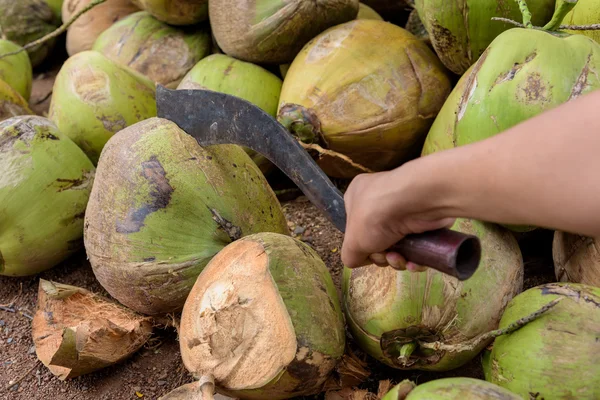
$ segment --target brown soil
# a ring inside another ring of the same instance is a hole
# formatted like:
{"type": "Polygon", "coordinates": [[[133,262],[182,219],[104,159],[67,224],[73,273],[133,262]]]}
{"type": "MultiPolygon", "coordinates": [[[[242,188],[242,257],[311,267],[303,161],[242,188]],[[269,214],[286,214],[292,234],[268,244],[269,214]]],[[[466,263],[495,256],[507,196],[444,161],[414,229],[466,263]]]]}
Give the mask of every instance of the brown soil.
{"type": "MultiPolygon", "coordinates": [[[[27,400],[33,398],[63,400],[94,399],[98,400],[141,399],[156,399],[183,384],[194,380],[182,365],[176,329],[155,329],[153,337],[145,347],[130,358],[116,366],[64,382],[57,379],[37,360],[31,334],[31,318],[35,312],[39,278],[82,287],[110,298],[95,278],[83,250],[65,262],[51,270],[33,277],[21,278],[0,277],[0,399],[27,400]]],[[[297,190],[290,190],[290,185],[276,172],[273,185],[276,190],[283,190],[280,197],[293,235],[311,245],[322,258],[330,270],[339,291],[342,269],[340,254],[342,236],[315,208],[304,196],[298,197],[297,190]]],[[[526,271],[525,286],[529,288],[543,283],[555,281],[551,254],[552,232],[542,231],[518,235],[525,260],[526,271]]],[[[472,362],[459,369],[444,373],[430,373],[419,371],[404,372],[385,367],[369,359],[367,368],[372,374],[360,387],[376,393],[380,380],[389,379],[395,383],[407,378],[419,383],[447,376],[462,376],[483,378],[479,359],[475,358],[472,362]]],[[[47,111],[54,77],[60,66],[60,62],[46,67],[44,73],[36,75],[30,104],[37,114],[44,115],[47,111]]]]}

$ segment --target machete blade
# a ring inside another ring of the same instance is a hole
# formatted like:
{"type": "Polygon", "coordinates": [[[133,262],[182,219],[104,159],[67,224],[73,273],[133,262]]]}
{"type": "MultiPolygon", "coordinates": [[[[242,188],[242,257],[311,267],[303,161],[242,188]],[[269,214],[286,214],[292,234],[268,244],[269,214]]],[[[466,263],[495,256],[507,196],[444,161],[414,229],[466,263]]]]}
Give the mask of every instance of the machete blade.
{"type": "Polygon", "coordinates": [[[202,89],[170,90],[158,84],[156,96],[158,117],[167,119],[175,123],[185,132],[195,138],[200,145],[205,146],[220,144],[235,144],[247,147],[266,157],[291,179],[314,205],[318,207],[341,232],[345,232],[346,214],[342,195],[303,147],[298,142],[278,121],[258,107],[249,102],[234,96],[202,89]]]}

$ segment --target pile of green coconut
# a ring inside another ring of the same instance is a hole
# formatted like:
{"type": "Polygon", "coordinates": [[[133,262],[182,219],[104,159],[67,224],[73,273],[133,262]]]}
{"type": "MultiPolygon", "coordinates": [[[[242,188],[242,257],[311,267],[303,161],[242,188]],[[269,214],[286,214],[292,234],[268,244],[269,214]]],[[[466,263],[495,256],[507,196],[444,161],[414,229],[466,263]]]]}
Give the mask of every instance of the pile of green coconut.
{"type": "Polygon", "coordinates": [[[502,225],[460,218],[451,229],[480,237],[483,255],[477,272],[465,282],[431,269],[418,274],[375,265],[344,271],[341,287],[336,287],[329,268],[313,247],[292,234],[273,185],[278,169],[262,155],[236,145],[203,146],[172,122],[157,117],[155,94],[158,84],[173,89],[204,89],[226,93],[251,102],[279,121],[341,188],[359,174],[393,169],[412,159],[488,138],[554,107],[600,88],[600,29],[600,0],[364,0],[277,1],[191,0],[0,0],[0,274],[39,280],[38,305],[31,329],[38,359],[60,380],[73,379],[121,362],[140,350],[166,318],[175,320],[182,361],[196,381],[165,394],[162,399],[210,400],[217,395],[238,399],[272,400],[297,398],[415,400],[600,399],[600,259],[597,240],[556,231],[552,245],[556,281],[524,289],[525,269],[518,236],[544,228],[502,225]],[[85,252],[95,276],[110,297],[44,278],[44,273],[79,252],[85,252]],[[30,105],[33,78],[59,55],[65,55],[53,87],[48,111],[36,116],[30,105]],[[364,380],[350,379],[356,350],[390,370],[388,385],[375,395],[364,380]],[[456,372],[450,377],[422,383],[403,379],[407,371],[456,372]],[[460,368],[474,360],[481,363],[485,379],[463,377],[460,368]]]}

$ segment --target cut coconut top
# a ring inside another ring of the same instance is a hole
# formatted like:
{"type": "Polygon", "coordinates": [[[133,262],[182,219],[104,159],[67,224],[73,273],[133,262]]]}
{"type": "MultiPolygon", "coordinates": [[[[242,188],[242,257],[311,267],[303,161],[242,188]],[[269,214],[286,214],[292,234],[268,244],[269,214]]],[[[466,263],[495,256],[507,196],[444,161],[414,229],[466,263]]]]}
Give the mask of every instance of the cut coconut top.
{"type": "Polygon", "coordinates": [[[219,384],[232,390],[260,388],[273,380],[294,360],[297,348],[296,334],[286,307],[269,270],[269,257],[260,243],[249,241],[237,241],[223,249],[209,264],[202,273],[190,294],[184,308],[181,323],[181,351],[185,367],[198,377],[213,374],[219,384]]]}

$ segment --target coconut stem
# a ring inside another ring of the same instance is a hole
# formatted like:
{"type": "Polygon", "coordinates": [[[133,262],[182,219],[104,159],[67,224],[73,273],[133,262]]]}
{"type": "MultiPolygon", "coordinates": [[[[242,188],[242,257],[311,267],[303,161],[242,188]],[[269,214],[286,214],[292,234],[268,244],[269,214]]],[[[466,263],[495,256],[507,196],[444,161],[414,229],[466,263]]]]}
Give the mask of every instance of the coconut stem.
{"type": "Polygon", "coordinates": [[[526,2],[526,0],[516,0],[516,1],[519,6],[520,11],[522,15],[524,27],[529,28],[533,28],[533,25],[531,21],[532,17],[531,13],[526,2]]]}
{"type": "Polygon", "coordinates": [[[543,28],[545,30],[549,30],[553,31],[559,28],[563,20],[566,16],[577,4],[578,0],[558,0],[558,7],[556,8],[552,18],[543,28]]]}
{"type": "Polygon", "coordinates": [[[57,37],[66,31],[79,17],[92,9],[97,6],[107,1],[108,0],[94,0],[81,10],[74,15],[71,19],[52,32],[34,41],[27,44],[18,50],[4,54],[0,55],[0,59],[10,56],[18,54],[23,51],[25,51],[38,46],[45,42],[57,37]]]}
{"type": "Polygon", "coordinates": [[[214,376],[209,374],[210,375],[205,375],[200,378],[199,383],[201,396],[201,400],[214,400],[215,384],[214,380],[214,376]]]}
{"type": "Polygon", "coordinates": [[[404,360],[408,360],[412,354],[417,348],[418,346],[416,342],[411,342],[401,346],[399,352],[399,360],[403,361],[404,360]]]}
{"type": "Polygon", "coordinates": [[[424,348],[432,349],[437,351],[439,350],[451,352],[456,352],[471,351],[478,347],[482,343],[490,339],[509,334],[521,328],[542,315],[558,304],[563,298],[558,298],[545,305],[538,310],[527,316],[516,321],[503,329],[498,329],[479,335],[467,342],[456,344],[447,344],[440,342],[419,342],[419,345],[424,348]]]}
{"type": "Polygon", "coordinates": [[[321,128],[319,119],[313,111],[300,105],[292,104],[285,104],[278,113],[278,121],[291,133],[304,143],[312,144],[313,143],[321,143],[321,128]]]}

